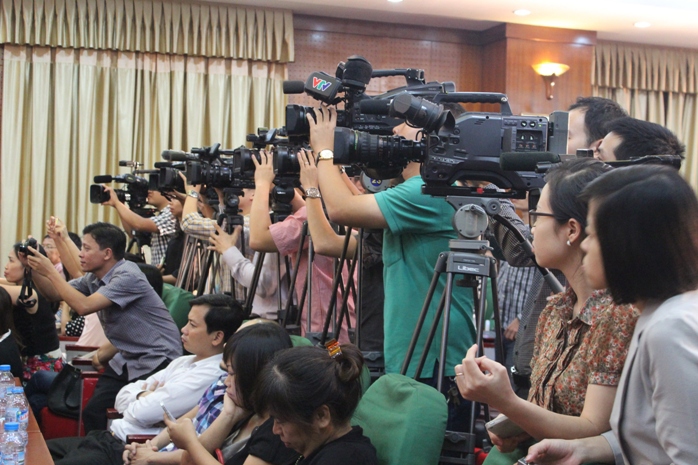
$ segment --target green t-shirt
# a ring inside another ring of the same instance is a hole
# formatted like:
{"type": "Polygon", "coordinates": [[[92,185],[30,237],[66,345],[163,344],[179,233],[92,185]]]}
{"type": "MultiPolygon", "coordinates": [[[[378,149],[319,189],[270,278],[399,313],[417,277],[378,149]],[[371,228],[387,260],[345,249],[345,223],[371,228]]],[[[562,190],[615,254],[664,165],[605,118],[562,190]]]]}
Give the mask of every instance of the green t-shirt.
{"type": "MultiPolygon", "coordinates": [[[[435,264],[440,253],[449,251],[449,240],[458,237],[451,224],[454,209],[443,199],[421,194],[422,177],[416,175],[394,188],[375,194],[376,201],[388,225],[384,233],[383,254],[385,290],[384,317],[384,351],[387,373],[399,373],[432,279],[435,264]]],[[[449,327],[447,356],[445,371],[446,376],[454,376],[454,366],[461,362],[467,350],[475,342],[475,330],[472,314],[472,289],[454,286],[449,327]]],[[[446,282],[446,275],[442,274],[431,302],[428,314],[406,376],[412,376],[423,351],[425,341],[446,282]]],[[[442,328],[441,321],[424,366],[421,377],[430,378],[440,351],[442,328]]]]}

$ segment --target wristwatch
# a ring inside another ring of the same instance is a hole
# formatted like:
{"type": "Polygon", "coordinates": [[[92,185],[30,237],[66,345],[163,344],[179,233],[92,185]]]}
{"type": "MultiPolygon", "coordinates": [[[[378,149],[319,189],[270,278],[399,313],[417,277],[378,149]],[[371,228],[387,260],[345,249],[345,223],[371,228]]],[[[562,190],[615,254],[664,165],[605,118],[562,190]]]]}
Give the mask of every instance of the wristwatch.
{"type": "Polygon", "coordinates": [[[318,157],[318,161],[323,160],[333,160],[334,158],[334,154],[332,150],[328,149],[324,149],[319,152],[318,157]]]}
{"type": "Polygon", "coordinates": [[[196,199],[199,199],[200,195],[199,192],[196,191],[192,189],[193,190],[189,190],[188,195],[189,196],[196,199]]]}
{"type": "Polygon", "coordinates": [[[320,199],[321,195],[319,189],[315,187],[310,187],[312,188],[305,189],[305,192],[306,198],[320,199]]]}

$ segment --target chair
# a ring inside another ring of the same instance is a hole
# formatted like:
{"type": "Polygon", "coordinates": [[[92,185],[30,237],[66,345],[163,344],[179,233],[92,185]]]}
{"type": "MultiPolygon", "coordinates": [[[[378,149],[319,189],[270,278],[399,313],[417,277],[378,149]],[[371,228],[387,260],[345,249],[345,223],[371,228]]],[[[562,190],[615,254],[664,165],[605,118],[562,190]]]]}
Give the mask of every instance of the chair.
{"type": "Polygon", "coordinates": [[[405,376],[397,374],[388,374],[381,377],[370,386],[361,400],[353,417],[352,424],[361,426],[365,434],[376,448],[380,465],[434,465],[438,463],[446,429],[447,415],[447,406],[444,396],[435,389],[405,376]]]}
{"type": "Polygon", "coordinates": [[[78,419],[66,417],[57,414],[45,407],[40,411],[41,423],[41,430],[45,440],[57,438],[75,436],[84,436],[84,425],[82,421],[82,411],[94,392],[100,373],[92,371],[83,371],[81,375],[82,382],[81,387],[82,392],[80,413],[78,419]]]}

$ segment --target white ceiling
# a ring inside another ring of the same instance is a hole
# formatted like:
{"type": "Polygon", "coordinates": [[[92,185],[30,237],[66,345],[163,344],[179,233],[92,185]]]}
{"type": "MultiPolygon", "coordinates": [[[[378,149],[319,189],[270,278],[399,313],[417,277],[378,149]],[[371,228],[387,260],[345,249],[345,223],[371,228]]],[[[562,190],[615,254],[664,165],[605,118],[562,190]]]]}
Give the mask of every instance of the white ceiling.
{"type": "Polygon", "coordinates": [[[418,24],[480,31],[504,22],[541,26],[598,31],[598,39],[680,47],[698,49],[698,0],[405,0],[400,3],[391,3],[386,0],[352,0],[348,1],[326,0],[214,0],[222,3],[241,4],[289,9],[300,14],[411,24],[418,24]],[[532,12],[528,17],[515,16],[512,11],[523,8],[532,12]],[[640,29],[633,26],[637,21],[646,21],[652,24],[650,28],[640,29]]]}

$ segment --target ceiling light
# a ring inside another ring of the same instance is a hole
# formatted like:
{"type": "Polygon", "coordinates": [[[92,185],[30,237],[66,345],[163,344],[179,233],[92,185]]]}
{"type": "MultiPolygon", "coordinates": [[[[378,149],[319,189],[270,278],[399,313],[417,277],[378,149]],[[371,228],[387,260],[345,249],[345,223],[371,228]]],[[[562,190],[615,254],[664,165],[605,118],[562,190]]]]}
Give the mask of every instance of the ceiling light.
{"type": "Polygon", "coordinates": [[[635,23],[634,22],[634,26],[638,28],[647,28],[651,26],[651,23],[650,23],[646,21],[640,21],[635,23]]]}
{"type": "Polygon", "coordinates": [[[403,1],[404,0],[388,0],[389,2],[394,3],[399,3],[403,1]]]}
{"type": "Polygon", "coordinates": [[[526,16],[531,14],[531,11],[524,9],[518,9],[513,12],[515,15],[522,16],[526,16]]]}

